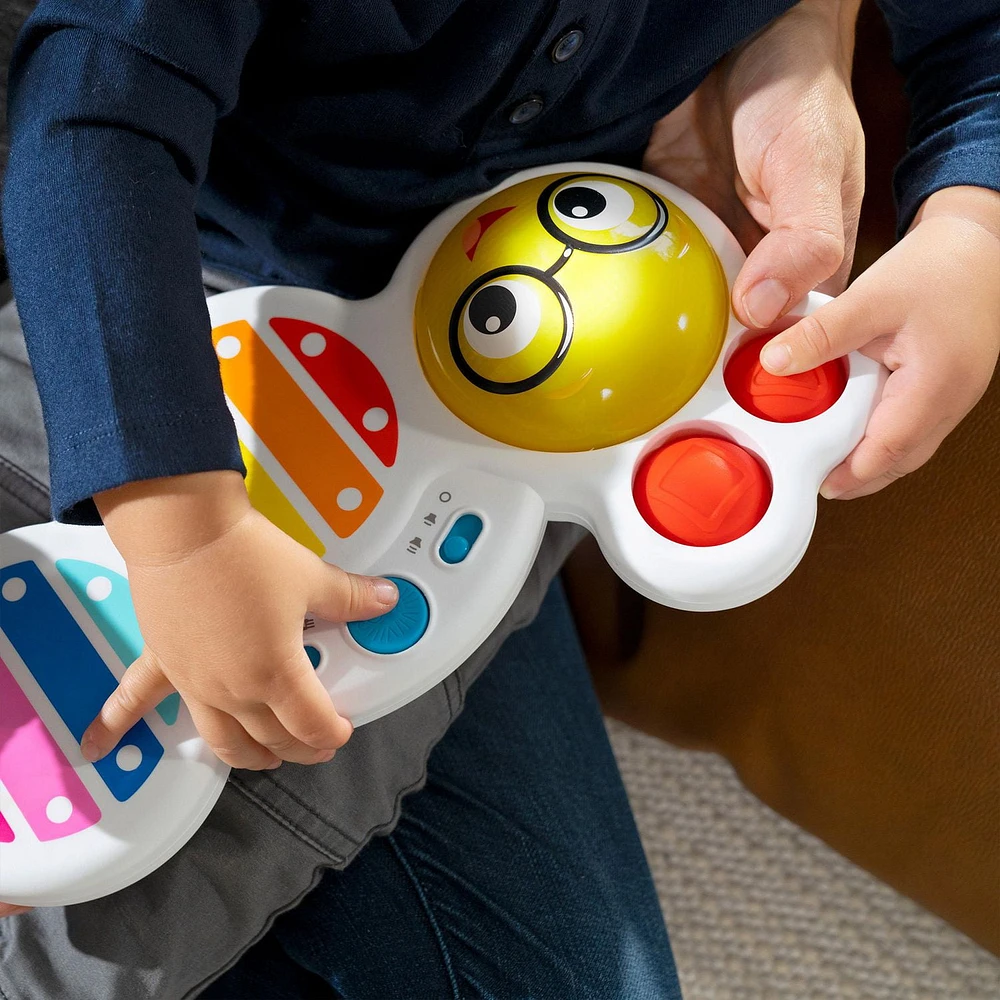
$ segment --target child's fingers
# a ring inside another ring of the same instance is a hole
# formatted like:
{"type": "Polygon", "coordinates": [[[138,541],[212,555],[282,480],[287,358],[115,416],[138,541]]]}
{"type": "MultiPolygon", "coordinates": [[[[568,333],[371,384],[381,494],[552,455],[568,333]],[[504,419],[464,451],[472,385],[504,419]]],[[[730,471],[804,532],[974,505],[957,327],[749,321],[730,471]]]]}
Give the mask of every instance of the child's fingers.
{"type": "Polygon", "coordinates": [[[206,704],[194,702],[189,705],[192,718],[202,737],[216,755],[225,763],[235,768],[254,770],[272,769],[278,767],[281,762],[273,753],[253,739],[241,724],[229,714],[206,704]]]}
{"type": "Polygon", "coordinates": [[[313,764],[328,761],[335,753],[335,748],[315,747],[303,742],[289,731],[280,721],[269,706],[263,705],[256,709],[240,714],[239,720],[250,737],[267,749],[276,757],[283,760],[303,764],[313,764]]]}
{"type": "Polygon", "coordinates": [[[939,394],[934,392],[910,369],[900,369],[889,377],[881,400],[872,414],[864,437],[843,463],[831,472],[822,486],[821,493],[825,498],[853,498],[875,492],[894,480],[913,471],[929,459],[956,421],[945,417],[950,410],[945,408],[939,394]]]}
{"type": "Polygon", "coordinates": [[[899,463],[880,475],[863,483],[851,470],[849,460],[833,471],[821,489],[822,495],[828,499],[850,500],[874,494],[897,480],[921,467],[932,457],[946,436],[947,431],[941,430],[911,452],[899,463]]]}
{"type": "Polygon", "coordinates": [[[269,698],[268,703],[279,723],[294,737],[302,743],[318,750],[333,751],[344,745],[353,733],[353,727],[349,721],[337,713],[329,694],[312,668],[303,652],[303,663],[307,669],[292,672],[275,697],[269,698]]]}
{"type": "Polygon", "coordinates": [[[378,577],[371,577],[349,573],[318,558],[314,560],[309,609],[323,619],[333,622],[353,621],[376,617],[392,609],[398,598],[398,591],[392,582],[378,577]]]}
{"type": "Polygon", "coordinates": [[[863,347],[880,336],[895,333],[903,323],[905,316],[890,292],[866,274],[862,276],[838,297],[792,325],[769,341],[762,350],[760,359],[764,368],[776,375],[791,375],[811,370],[827,362],[844,356],[863,347]]]}
{"type": "Polygon", "coordinates": [[[90,761],[99,760],[113,749],[130,728],[171,693],[175,690],[148,652],[143,652],[137,660],[127,668],[114,692],[106,701],[97,717],[86,730],[81,741],[81,748],[84,758],[90,761]]]}
{"type": "Polygon", "coordinates": [[[32,907],[10,904],[0,903],[0,918],[11,916],[26,912],[32,909],[32,907]]]}

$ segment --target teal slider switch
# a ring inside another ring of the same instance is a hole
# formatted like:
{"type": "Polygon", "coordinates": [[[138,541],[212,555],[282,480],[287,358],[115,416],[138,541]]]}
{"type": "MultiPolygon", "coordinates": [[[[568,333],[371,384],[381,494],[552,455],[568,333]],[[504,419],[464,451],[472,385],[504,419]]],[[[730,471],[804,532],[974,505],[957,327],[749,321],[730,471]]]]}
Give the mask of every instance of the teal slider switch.
{"type": "Polygon", "coordinates": [[[462,515],[455,521],[442,542],[439,549],[439,554],[443,562],[450,564],[456,564],[465,560],[482,531],[483,523],[480,517],[470,512],[462,515]]]}

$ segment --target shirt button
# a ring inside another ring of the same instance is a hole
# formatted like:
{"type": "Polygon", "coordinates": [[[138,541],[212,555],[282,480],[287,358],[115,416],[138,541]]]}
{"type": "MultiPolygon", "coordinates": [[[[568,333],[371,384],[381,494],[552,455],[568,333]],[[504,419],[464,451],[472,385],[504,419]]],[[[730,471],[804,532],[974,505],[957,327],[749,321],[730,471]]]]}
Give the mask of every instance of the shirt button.
{"type": "Polygon", "coordinates": [[[525,124],[538,116],[544,108],[544,103],[540,96],[535,95],[525,99],[514,107],[509,114],[509,121],[515,125],[525,124]]]}
{"type": "Polygon", "coordinates": [[[573,29],[562,35],[553,45],[550,53],[552,61],[558,64],[566,61],[575,55],[581,47],[584,40],[584,32],[579,29],[573,29]]]}

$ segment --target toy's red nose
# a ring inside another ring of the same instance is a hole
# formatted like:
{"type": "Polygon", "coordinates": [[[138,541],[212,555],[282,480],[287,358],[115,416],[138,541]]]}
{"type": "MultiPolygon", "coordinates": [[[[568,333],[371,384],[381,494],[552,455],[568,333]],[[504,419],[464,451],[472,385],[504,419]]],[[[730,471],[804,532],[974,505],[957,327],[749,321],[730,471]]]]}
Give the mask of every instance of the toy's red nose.
{"type": "Polygon", "coordinates": [[[487,212],[475,219],[464,231],[462,237],[462,243],[464,251],[470,261],[473,259],[480,240],[490,226],[516,206],[508,206],[487,212]]]}

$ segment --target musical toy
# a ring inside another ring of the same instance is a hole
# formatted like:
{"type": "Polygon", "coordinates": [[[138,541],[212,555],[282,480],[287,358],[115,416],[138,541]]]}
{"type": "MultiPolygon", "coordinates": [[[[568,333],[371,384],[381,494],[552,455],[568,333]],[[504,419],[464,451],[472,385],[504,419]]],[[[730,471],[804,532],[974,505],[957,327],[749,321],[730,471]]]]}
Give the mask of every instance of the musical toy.
{"type": "MultiPolygon", "coordinates": [[[[489,193],[446,210],[415,240],[385,291],[361,302],[296,287],[248,287],[209,299],[213,341],[244,457],[251,500],[274,523],[320,556],[354,572],[389,576],[399,585],[399,604],[385,616],[345,625],[307,619],[302,643],[340,712],[361,726],[427,691],[466,659],[499,623],[527,577],[549,520],[573,521],[590,528],[617,574],[644,596],[681,609],[718,610],[751,601],[776,587],[796,566],[811,537],[820,482],[858,443],[884,376],[878,364],[858,354],[791,378],[772,377],[758,363],[764,335],[745,331],[730,313],[729,293],[745,256],[721,221],[690,195],[659,179],[619,167],[577,163],[522,172],[489,193]]],[[[79,751],[80,735],[142,647],[123,562],[102,528],[47,524],[4,535],[0,567],[0,900],[24,904],[69,904],[118,890],[159,866],[191,836],[221,793],[228,771],[206,748],[175,694],[137,724],[103,762],[86,764],[79,751]]],[[[792,312],[791,322],[827,300],[814,292],[792,312]]]]}

